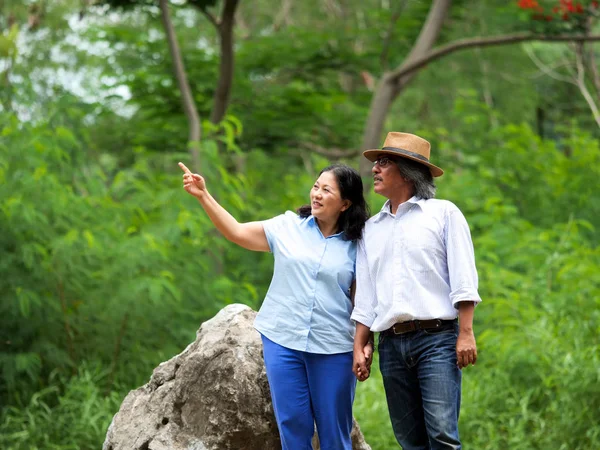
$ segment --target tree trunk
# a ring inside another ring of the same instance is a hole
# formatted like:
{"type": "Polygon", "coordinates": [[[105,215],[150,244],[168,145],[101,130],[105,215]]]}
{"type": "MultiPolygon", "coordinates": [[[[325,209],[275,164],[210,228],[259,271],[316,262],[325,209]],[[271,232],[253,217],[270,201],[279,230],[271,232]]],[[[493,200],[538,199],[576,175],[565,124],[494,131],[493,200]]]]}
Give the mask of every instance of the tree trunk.
{"type": "MultiPolygon", "coordinates": [[[[384,75],[377,87],[371,102],[368,119],[364,130],[361,149],[364,150],[380,147],[380,139],[384,123],[394,99],[394,87],[389,78],[389,75],[384,75]]],[[[369,161],[363,157],[361,152],[359,159],[359,172],[363,178],[371,176],[371,165],[369,161]]],[[[365,193],[369,191],[371,187],[365,183],[364,186],[365,193]]]]}
{"type": "Polygon", "coordinates": [[[218,84],[214,94],[213,107],[210,119],[212,123],[219,123],[224,117],[228,107],[233,79],[234,60],[233,39],[233,32],[235,13],[239,0],[225,0],[222,16],[219,24],[217,28],[219,35],[221,57],[218,84]]]}
{"type": "Polygon", "coordinates": [[[175,74],[182,99],[184,109],[188,122],[189,129],[188,136],[188,144],[191,157],[193,170],[199,172],[200,166],[199,145],[201,137],[201,126],[199,116],[191,91],[181,53],[170,17],[168,7],[168,0],[160,0],[159,2],[161,13],[163,23],[167,37],[175,74]]]}
{"type": "Polygon", "coordinates": [[[293,4],[292,0],[283,0],[281,8],[277,14],[274,20],[273,27],[274,31],[279,31],[282,27],[291,24],[290,14],[293,4]]]}
{"type": "MultiPolygon", "coordinates": [[[[409,54],[399,68],[393,72],[385,74],[382,78],[375,93],[371,103],[365,130],[363,134],[362,149],[379,148],[383,131],[385,120],[393,102],[399,94],[408,84],[416,74],[416,70],[398,77],[403,68],[424,57],[432,48],[438,37],[451,5],[451,0],[434,0],[418,38],[409,54]]],[[[370,164],[361,155],[359,164],[361,176],[366,177],[370,175],[370,164]]],[[[371,189],[365,186],[365,192],[371,189]]]]}

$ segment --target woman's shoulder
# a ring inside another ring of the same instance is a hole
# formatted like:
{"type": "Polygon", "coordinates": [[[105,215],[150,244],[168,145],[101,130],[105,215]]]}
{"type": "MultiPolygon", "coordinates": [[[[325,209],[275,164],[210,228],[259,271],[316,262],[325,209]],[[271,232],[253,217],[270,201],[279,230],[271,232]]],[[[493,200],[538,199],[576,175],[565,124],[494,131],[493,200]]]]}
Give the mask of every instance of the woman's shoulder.
{"type": "Polygon", "coordinates": [[[295,212],[290,210],[288,210],[283,213],[283,215],[289,220],[294,220],[299,221],[303,219],[295,212]]]}
{"type": "Polygon", "coordinates": [[[297,213],[289,210],[283,213],[273,217],[267,220],[263,221],[263,225],[266,231],[271,232],[278,232],[282,230],[293,228],[297,227],[303,220],[297,213]]]}
{"type": "Polygon", "coordinates": [[[263,222],[287,222],[298,221],[299,217],[298,214],[290,210],[288,210],[278,215],[274,216],[269,219],[268,219],[263,222]]]}
{"type": "Polygon", "coordinates": [[[286,226],[295,227],[299,226],[307,221],[311,216],[306,217],[302,217],[295,211],[288,210],[279,216],[281,223],[286,226]]]}

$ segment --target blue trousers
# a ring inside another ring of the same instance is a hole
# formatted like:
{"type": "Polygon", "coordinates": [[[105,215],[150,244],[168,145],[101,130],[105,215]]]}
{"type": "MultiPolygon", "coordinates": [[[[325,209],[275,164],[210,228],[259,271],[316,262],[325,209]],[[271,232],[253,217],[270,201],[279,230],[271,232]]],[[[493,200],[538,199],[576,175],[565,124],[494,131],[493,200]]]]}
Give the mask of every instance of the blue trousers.
{"type": "Polygon", "coordinates": [[[455,322],[437,330],[422,330],[394,336],[380,335],[379,346],[380,364],[392,426],[397,440],[404,450],[461,450],[461,445],[458,432],[458,422],[461,393],[461,372],[457,365],[456,346],[458,326],[455,322]]]}
{"type": "Polygon", "coordinates": [[[317,354],[293,350],[280,346],[262,335],[264,359],[275,415],[281,438],[282,450],[312,450],[312,440],[315,422],[322,450],[353,450],[350,435],[353,423],[352,408],[357,380],[352,372],[353,352],[337,354],[317,354]]]}

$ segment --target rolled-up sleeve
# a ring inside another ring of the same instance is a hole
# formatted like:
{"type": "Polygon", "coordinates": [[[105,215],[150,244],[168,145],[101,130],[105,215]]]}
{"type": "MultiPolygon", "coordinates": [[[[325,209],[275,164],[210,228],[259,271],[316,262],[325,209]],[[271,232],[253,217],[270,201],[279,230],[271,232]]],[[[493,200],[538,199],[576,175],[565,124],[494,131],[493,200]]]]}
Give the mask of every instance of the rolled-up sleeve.
{"type": "Polygon", "coordinates": [[[453,306],[457,308],[459,302],[465,301],[482,302],[478,292],[478,277],[475,262],[474,249],[468,224],[461,211],[457,209],[449,212],[447,217],[446,236],[447,261],[450,286],[450,298],[453,306]]]}
{"type": "Polygon", "coordinates": [[[356,266],[356,291],[354,300],[355,306],[351,315],[351,319],[364,325],[370,328],[376,317],[375,309],[377,305],[377,300],[375,291],[375,287],[372,281],[368,263],[366,249],[363,238],[358,243],[356,266]]]}

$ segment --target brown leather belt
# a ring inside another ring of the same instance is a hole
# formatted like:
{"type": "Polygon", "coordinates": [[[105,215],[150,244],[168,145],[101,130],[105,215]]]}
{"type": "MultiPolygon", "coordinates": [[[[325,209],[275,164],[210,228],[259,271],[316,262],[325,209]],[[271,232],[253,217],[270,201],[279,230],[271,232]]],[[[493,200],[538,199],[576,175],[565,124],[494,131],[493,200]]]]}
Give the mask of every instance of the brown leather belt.
{"type": "Polygon", "coordinates": [[[397,323],[388,329],[381,332],[380,334],[387,335],[398,335],[406,333],[420,330],[435,329],[452,324],[458,321],[456,319],[452,320],[432,319],[430,320],[415,320],[397,323]]]}

